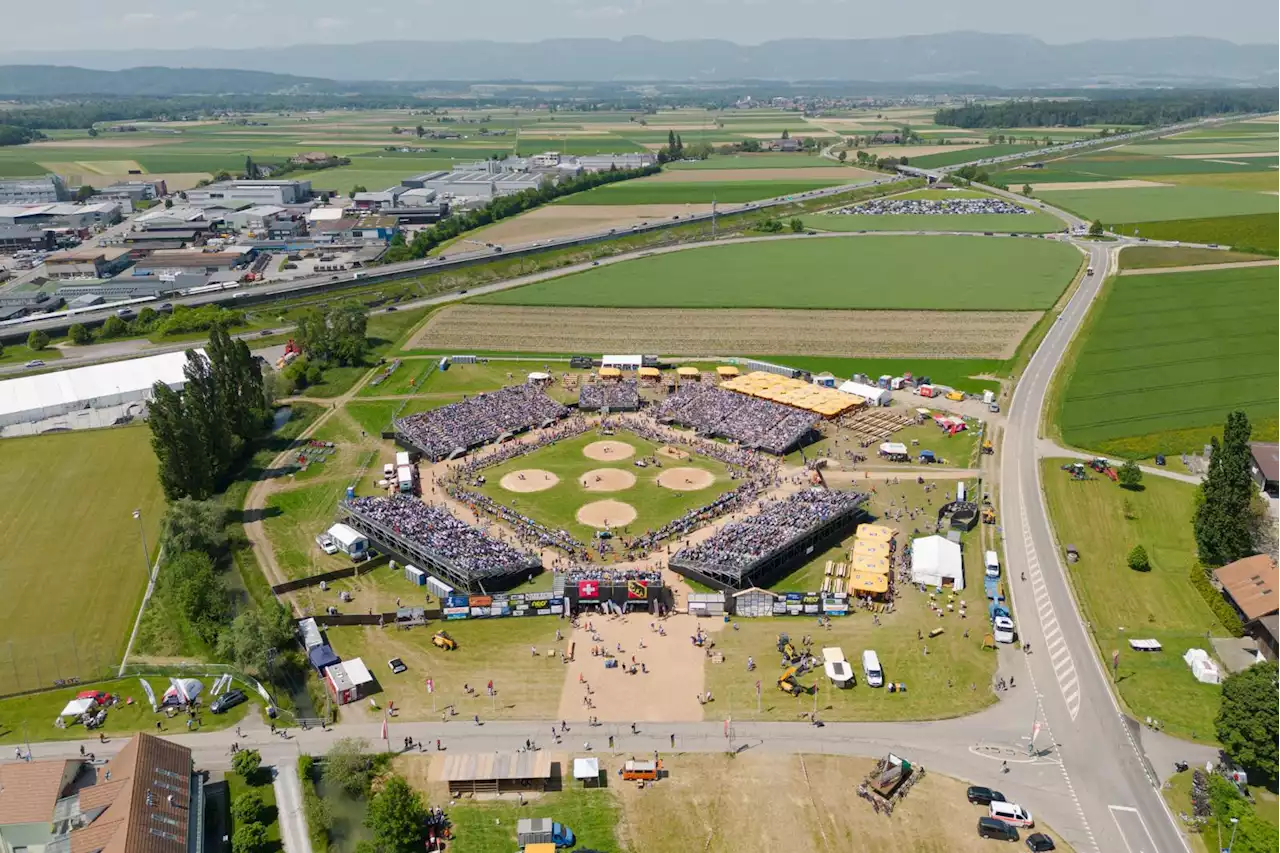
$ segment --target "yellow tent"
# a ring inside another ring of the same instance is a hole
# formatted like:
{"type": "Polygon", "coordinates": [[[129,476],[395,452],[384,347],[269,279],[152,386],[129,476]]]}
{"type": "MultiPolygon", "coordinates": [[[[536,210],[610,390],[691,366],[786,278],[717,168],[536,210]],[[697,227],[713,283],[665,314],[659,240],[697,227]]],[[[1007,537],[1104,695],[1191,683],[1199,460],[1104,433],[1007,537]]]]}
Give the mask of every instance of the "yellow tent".
{"type": "Polygon", "coordinates": [[[880,574],[887,575],[890,570],[889,559],[886,557],[869,557],[862,555],[853,555],[853,564],[855,571],[872,574],[880,574]]]}
{"type": "Polygon", "coordinates": [[[658,368],[650,367],[640,367],[638,373],[641,378],[658,378],[660,375],[660,371],[658,368]]]}
{"type": "Polygon", "coordinates": [[[613,367],[603,367],[599,369],[598,375],[602,378],[616,379],[621,377],[621,370],[613,367]]]}
{"type": "Polygon", "coordinates": [[[891,551],[889,540],[860,540],[855,541],[852,551],[852,556],[864,556],[872,558],[878,558],[890,556],[891,551]]]}
{"type": "Polygon", "coordinates": [[[736,377],[740,375],[739,369],[735,366],[720,366],[715,369],[717,373],[720,377],[725,378],[736,377]]]}
{"type": "Polygon", "coordinates": [[[871,574],[858,571],[854,571],[847,580],[846,587],[847,591],[852,594],[861,593],[882,594],[888,592],[888,575],[871,574]]]}
{"type": "Polygon", "coordinates": [[[893,529],[884,526],[864,523],[859,525],[856,530],[856,537],[859,539],[865,539],[874,541],[879,540],[887,541],[893,539],[896,533],[893,529]]]}
{"type": "Polygon", "coordinates": [[[692,367],[678,367],[676,371],[678,376],[687,378],[690,377],[696,377],[700,375],[699,369],[692,367]]]}

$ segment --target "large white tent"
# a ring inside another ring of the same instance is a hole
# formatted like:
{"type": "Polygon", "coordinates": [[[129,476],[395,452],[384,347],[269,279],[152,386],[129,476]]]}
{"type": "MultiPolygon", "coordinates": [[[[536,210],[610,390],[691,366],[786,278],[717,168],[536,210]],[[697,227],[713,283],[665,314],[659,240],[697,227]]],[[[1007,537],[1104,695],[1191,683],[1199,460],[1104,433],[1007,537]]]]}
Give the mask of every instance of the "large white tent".
{"type": "Polygon", "coordinates": [[[942,536],[935,535],[913,539],[911,545],[912,583],[922,583],[930,587],[940,587],[949,582],[955,592],[963,591],[964,587],[961,547],[959,543],[953,542],[942,536]]]}
{"type": "MultiPolygon", "coordinates": [[[[185,386],[186,380],[183,369],[187,361],[185,352],[173,352],[146,357],[64,370],[0,381],[0,427],[54,417],[89,408],[102,408],[138,401],[149,401],[152,397],[152,388],[156,382],[161,382],[178,391],[185,386]]],[[[203,356],[205,350],[196,349],[203,356]]]]}

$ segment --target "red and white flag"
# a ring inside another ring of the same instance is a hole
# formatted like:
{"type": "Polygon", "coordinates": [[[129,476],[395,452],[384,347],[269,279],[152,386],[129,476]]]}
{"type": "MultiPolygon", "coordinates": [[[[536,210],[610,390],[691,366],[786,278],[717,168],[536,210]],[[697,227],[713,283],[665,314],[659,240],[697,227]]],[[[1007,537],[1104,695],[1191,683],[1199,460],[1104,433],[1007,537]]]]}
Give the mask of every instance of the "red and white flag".
{"type": "Polygon", "coordinates": [[[381,739],[387,740],[389,735],[388,734],[388,723],[385,714],[382,721],[381,732],[381,739]]]}
{"type": "Polygon", "coordinates": [[[762,688],[761,680],[757,680],[755,687],[758,699],[760,697],[762,688]]]}
{"type": "Polygon", "coordinates": [[[434,682],[432,678],[428,677],[425,682],[427,692],[430,694],[434,692],[434,682]]]}

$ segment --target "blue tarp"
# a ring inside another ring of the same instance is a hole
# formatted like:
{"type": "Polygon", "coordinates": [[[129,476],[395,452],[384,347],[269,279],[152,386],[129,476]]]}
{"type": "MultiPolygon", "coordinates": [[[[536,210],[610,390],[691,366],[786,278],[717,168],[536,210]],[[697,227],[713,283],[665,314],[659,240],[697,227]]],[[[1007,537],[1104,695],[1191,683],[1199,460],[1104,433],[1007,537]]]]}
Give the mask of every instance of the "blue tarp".
{"type": "Polygon", "coordinates": [[[339,663],[341,659],[336,655],[331,647],[327,644],[322,644],[308,649],[308,658],[311,664],[318,672],[322,673],[328,667],[339,663]]]}

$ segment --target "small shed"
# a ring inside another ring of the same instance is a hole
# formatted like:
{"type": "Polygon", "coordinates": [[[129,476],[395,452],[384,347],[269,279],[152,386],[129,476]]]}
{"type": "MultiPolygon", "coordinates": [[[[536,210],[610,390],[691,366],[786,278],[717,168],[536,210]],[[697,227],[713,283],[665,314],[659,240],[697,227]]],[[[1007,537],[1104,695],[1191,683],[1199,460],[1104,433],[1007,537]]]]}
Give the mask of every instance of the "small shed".
{"type": "Polygon", "coordinates": [[[527,379],[530,384],[539,385],[544,385],[551,381],[551,374],[539,371],[537,371],[528,373],[527,379]]]}
{"type": "Polygon", "coordinates": [[[545,751],[533,752],[463,754],[449,755],[444,762],[443,777],[453,798],[466,793],[496,793],[546,790],[552,776],[552,759],[545,751]]]}
{"type": "Polygon", "coordinates": [[[324,642],[322,634],[314,618],[307,618],[299,621],[299,628],[303,643],[305,649],[309,650],[320,645],[324,642]]]}
{"type": "Polygon", "coordinates": [[[584,787],[600,787],[601,781],[599,759],[594,757],[588,758],[575,758],[573,764],[573,774],[575,781],[581,781],[584,787]]]}
{"type": "Polygon", "coordinates": [[[325,681],[336,702],[341,705],[354,702],[373,692],[374,678],[360,657],[332,665],[325,669],[325,681]]]}

